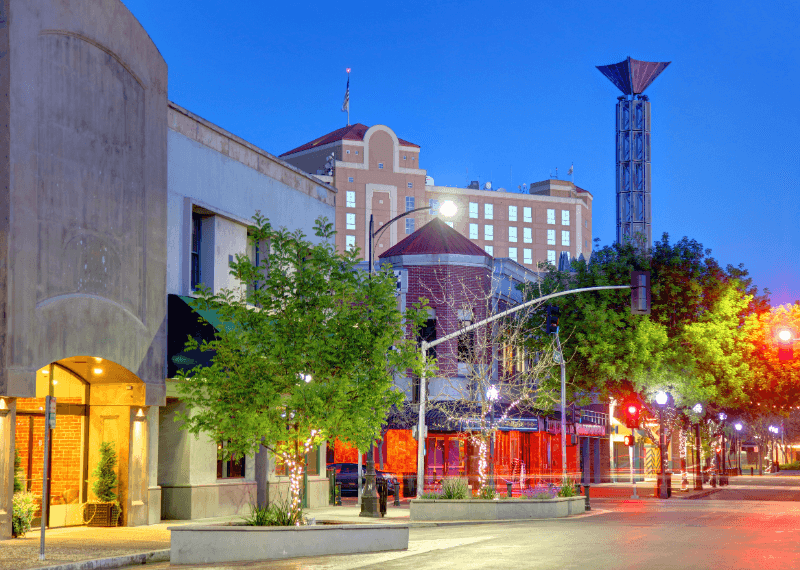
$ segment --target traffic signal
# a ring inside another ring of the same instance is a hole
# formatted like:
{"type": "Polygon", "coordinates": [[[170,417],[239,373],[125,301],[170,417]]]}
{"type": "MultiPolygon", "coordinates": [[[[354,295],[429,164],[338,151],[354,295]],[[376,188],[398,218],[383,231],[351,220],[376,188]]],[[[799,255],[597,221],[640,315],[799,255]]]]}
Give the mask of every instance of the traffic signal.
{"type": "Polygon", "coordinates": [[[631,271],[631,314],[651,314],[651,292],[650,271],[631,271]]]}
{"type": "Polygon", "coordinates": [[[560,310],[558,306],[552,305],[548,305],[546,311],[546,317],[545,330],[546,334],[555,334],[558,330],[560,314],[560,310]]]}
{"type": "Polygon", "coordinates": [[[637,404],[632,403],[626,405],[625,412],[625,422],[627,428],[635,429],[639,427],[639,417],[640,409],[637,404]]]}
{"type": "Polygon", "coordinates": [[[625,435],[624,438],[624,444],[629,447],[634,446],[635,442],[635,436],[633,435],[625,435]]]}

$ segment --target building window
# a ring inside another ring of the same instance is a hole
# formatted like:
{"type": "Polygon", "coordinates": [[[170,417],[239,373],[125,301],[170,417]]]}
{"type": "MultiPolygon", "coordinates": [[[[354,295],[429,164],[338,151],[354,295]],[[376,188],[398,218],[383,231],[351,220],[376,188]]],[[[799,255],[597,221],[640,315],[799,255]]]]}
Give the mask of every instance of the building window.
{"type": "Polygon", "coordinates": [[[407,155],[403,155],[403,160],[407,160],[407,155]]]}
{"type": "Polygon", "coordinates": [[[588,228],[588,220],[584,220],[584,224],[585,228],[589,229],[588,228]]]}
{"type": "Polygon", "coordinates": [[[434,199],[430,199],[429,201],[429,205],[431,209],[430,212],[431,215],[434,216],[438,215],[439,211],[439,204],[438,200],[434,199]]]}
{"type": "Polygon", "coordinates": [[[547,223],[550,224],[555,224],[555,209],[547,209],[547,223]]]}
{"type": "Polygon", "coordinates": [[[355,248],[356,244],[354,235],[346,235],[345,238],[345,247],[346,251],[350,251],[350,250],[355,248]]]}
{"type": "Polygon", "coordinates": [[[532,250],[529,248],[524,248],[523,251],[523,263],[526,264],[532,264],[532,250]]]}
{"type": "Polygon", "coordinates": [[[509,250],[509,258],[516,262],[517,260],[517,248],[515,247],[510,247],[509,250]]]}
{"type": "MultiPolygon", "coordinates": [[[[217,479],[232,478],[243,478],[245,475],[245,458],[242,457],[237,459],[232,458],[226,461],[219,459],[217,461],[217,479]]],[[[218,450],[223,449],[223,444],[218,444],[218,450]]]]}
{"type": "MultiPolygon", "coordinates": [[[[475,331],[473,330],[462,334],[457,337],[457,359],[459,363],[469,363],[473,361],[472,359],[475,342],[475,331]]],[[[472,324],[472,320],[459,320],[459,328],[464,328],[472,324]]]]}
{"type": "Polygon", "coordinates": [[[447,224],[447,225],[452,228],[454,227],[454,223],[451,221],[449,221],[445,223],[447,224]]]}
{"type": "Polygon", "coordinates": [[[409,189],[413,188],[413,182],[409,182],[408,181],[407,186],[409,189]]]}
{"type": "Polygon", "coordinates": [[[584,247],[588,247],[588,240],[586,239],[584,241],[585,243],[584,247]]]}
{"type": "Polygon", "coordinates": [[[529,207],[524,207],[523,210],[523,221],[526,223],[532,223],[532,209],[529,207]]]}
{"type": "Polygon", "coordinates": [[[491,256],[493,256],[493,246],[489,245],[488,245],[484,247],[484,250],[491,256]]]}
{"type": "Polygon", "coordinates": [[[354,182],[354,178],[352,177],[348,177],[348,181],[349,183],[353,183],[354,182]]]}
{"type": "Polygon", "coordinates": [[[478,217],[478,203],[469,202],[469,217],[477,219],[478,217]]]}
{"type": "Polygon", "coordinates": [[[524,243],[532,243],[532,232],[531,228],[523,228],[523,239],[524,243]]]}
{"type": "Polygon", "coordinates": [[[512,242],[517,242],[517,228],[518,227],[510,226],[508,230],[509,234],[509,241],[512,242]]]}
{"type": "Polygon", "coordinates": [[[356,206],[355,193],[354,191],[347,191],[346,194],[346,207],[351,208],[355,208],[356,206]]]}
{"type": "Polygon", "coordinates": [[[570,231],[568,230],[562,230],[561,235],[561,245],[564,246],[569,246],[570,244],[570,231]]]}
{"type": "Polygon", "coordinates": [[[355,155],[359,155],[359,151],[357,149],[355,152],[355,155]]]}
{"type": "Polygon", "coordinates": [[[485,219],[493,219],[493,205],[491,204],[485,204],[484,209],[484,215],[485,219]]]}
{"type": "Polygon", "coordinates": [[[479,239],[478,234],[478,224],[476,223],[470,223],[469,226],[469,238],[475,240],[479,239]]]}
{"type": "Polygon", "coordinates": [[[566,210],[562,210],[561,213],[561,225],[570,225],[570,211],[566,210]]]}
{"type": "Polygon", "coordinates": [[[488,225],[484,225],[484,240],[489,241],[493,240],[493,225],[486,224],[488,225]]]}
{"type": "Polygon", "coordinates": [[[415,224],[415,219],[413,218],[406,218],[405,223],[405,232],[406,234],[410,234],[414,232],[415,224]]]}
{"type": "Polygon", "coordinates": [[[346,154],[349,155],[350,154],[350,150],[346,150],[346,154]]]}
{"type": "Polygon", "coordinates": [[[378,168],[381,169],[385,168],[384,167],[384,163],[380,162],[378,164],[378,168]]]}
{"type": "Polygon", "coordinates": [[[547,262],[555,266],[556,262],[556,254],[555,250],[548,250],[547,253],[547,262]]]}
{"type": "Polygon", "coordinates": [[[555,235],[556,231],[548,228],[547,233],[547,244],[550,245],[555,245],[556,243],[556,239],[555,235]]]}
{"type": "Polygon", "coordinates": [[[194,291],[201,282],[201,257],[200,255],[201,251],[202,217],[196,213],[192,213],[192,231],[191,254],[191,290],[194,291]]]}
{"type": "Polygon", "coordinates": [[[353,213],[347,213],[346,216],[346,229],[351,230],[355,230],[356,228],[356,215],[353,213]]]}
{"type": "Polygon", "coordinates": [[[510,206],[508,207],[509,211],[509,221],[517,221],[517,206],[510,206]]]}
{"type": "Polygon", "coordinates": [[[407,196],[405,200],[406,200],[406,212],[408,212],[414,209],[415,207],[415,198],[412,196],[407,196]]]}

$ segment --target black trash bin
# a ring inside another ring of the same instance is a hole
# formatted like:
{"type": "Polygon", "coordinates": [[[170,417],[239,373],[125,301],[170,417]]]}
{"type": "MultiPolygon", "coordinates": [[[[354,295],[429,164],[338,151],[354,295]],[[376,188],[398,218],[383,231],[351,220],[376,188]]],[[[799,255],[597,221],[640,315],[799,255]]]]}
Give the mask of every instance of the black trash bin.
{"type": "Polygon", "coordinates": [[[416,474],[407,473],[403,475],[403,497],[416,497],[417,483],[416,474]]]}

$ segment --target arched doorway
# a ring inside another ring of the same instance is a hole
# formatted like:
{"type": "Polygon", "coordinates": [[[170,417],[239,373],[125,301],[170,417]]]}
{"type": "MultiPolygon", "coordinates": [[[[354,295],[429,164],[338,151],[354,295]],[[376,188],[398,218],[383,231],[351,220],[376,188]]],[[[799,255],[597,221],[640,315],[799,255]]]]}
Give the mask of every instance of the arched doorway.
{"type": "MultiPolygon", "coordinates": [[[[95,498],[92,490],[94,479],[92,474],[98,462],[100,442],[107,441],[113,443],[117,456],[118,497],[123,511],[120,524],[129,524],[146,510],[147,476],[147,417],[145,404],[145,385],[137,376],[122,366],[101,357],[77,356],[63,359],[41,368],[36,373],[36,398],[17,398],[15,445],[20,461],[19,476],[25,489],[34,494],[41,505],[44,463],[48,462],[49,480],[48,527],[84,525],[83,504],[95,498]],[[45,459],[45,398],[49,394],[56,398],[56,425],[51,434],[50,455],[45,459]]],[[[37,508],[37,521],[41,513],[37,508]]]]}

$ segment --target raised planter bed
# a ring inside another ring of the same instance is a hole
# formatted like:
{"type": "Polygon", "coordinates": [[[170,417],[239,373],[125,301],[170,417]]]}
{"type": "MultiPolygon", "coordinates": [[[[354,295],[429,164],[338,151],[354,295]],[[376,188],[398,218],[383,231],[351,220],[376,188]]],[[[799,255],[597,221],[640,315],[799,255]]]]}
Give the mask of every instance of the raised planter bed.
{"type": "Polygon", "coordinates": [[[340,525],[314,525],[294,527],[258,527],[242,525],[190,525],[170,527],[171,537],[170,564],[197,564],[294,558],[299,557],[401,550],[408,549],[409,525],[344,524],[340,525]]]}
{"type": "Polygon", "coordinates": [[[547,499],[524,499],[490,500],[472,499],[464,500],[418,499],[410,501],[410,515],[412,521],[492,520],[539,519],[564,517],[585,512],[585,496],[547,499]]]}

